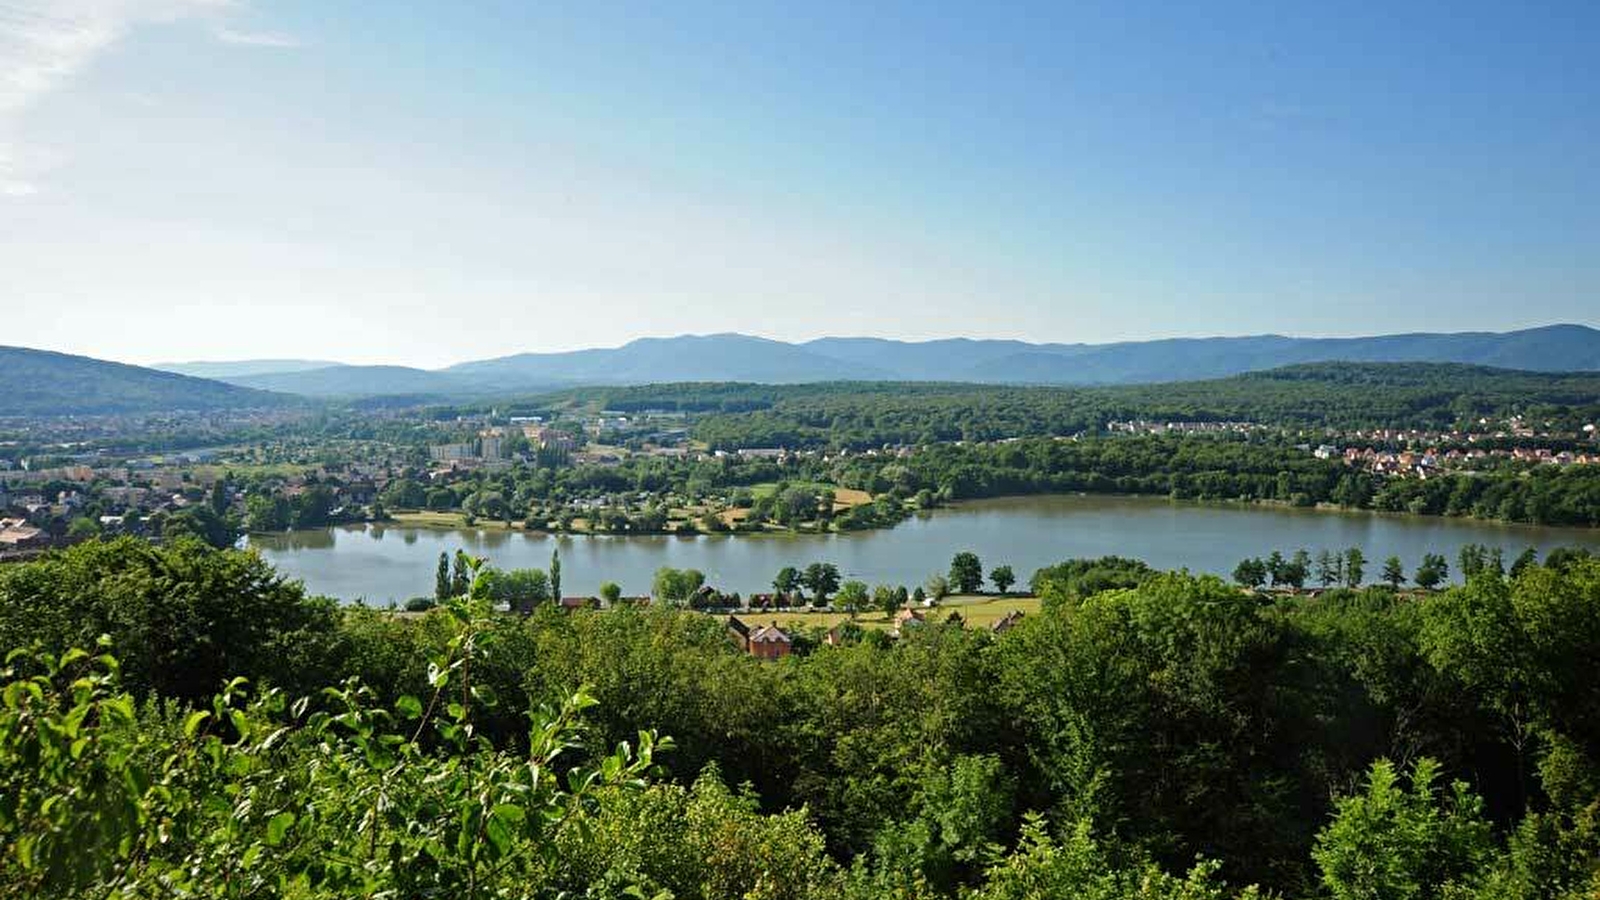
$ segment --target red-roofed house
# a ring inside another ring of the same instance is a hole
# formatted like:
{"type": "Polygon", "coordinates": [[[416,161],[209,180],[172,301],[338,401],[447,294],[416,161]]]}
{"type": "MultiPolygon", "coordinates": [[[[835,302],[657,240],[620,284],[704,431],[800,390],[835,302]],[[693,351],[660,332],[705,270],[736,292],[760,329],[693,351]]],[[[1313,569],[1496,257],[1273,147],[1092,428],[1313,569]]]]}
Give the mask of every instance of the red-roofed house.
{"type": "Polygon", "coordinates": [[[777,659],[789,655],[792,650],[792,638],[774,623],[768,626],[759,626],[752,630],[748,639],[749,652],[758,659],[777,659]]]}

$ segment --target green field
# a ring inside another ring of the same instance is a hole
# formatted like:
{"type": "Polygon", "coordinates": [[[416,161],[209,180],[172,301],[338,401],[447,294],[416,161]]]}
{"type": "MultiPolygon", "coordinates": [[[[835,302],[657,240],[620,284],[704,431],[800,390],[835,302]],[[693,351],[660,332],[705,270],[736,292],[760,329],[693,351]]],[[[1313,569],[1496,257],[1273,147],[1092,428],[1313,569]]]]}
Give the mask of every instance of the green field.
{"type": "Polygon", "coordinates": [[[387,524],[423,528],[441,528],[450,529],[472,527],[487,530],[521,530],[523,526],[520,521],[514,521],[508,524],[502,520],[480,518],[471,526],[467,526],[464,514],[450,511],[413,511],[391,513],[387,524]]]}
{"type": "MultiPolygon", "coordinates": [[[[819,494],[825,491],[833,491],[835,496],[835,510],[844,509],[863,503],[871,502],[873,496],[865,491],[822,482],[792,481],[785,486],[809,489],[819,494]]],[[[778,487],[778,482],[762,482],[747,487],[752,496],[758,499],[773,495],[778,487]]]]}
{"type": "MultiPolygon", "coordinates": [[[[923,610],[924,616],[938,623],[953,612],[959,612],[969,627],[986,627],[1013,611],[1019,611],[1026,615],[1036,614],[1039,608],[1039,598],[1031,596],[1017,596],[1001,597],[982,595],[957,595],[946,598],[939,606],[923,610]]],[[[754,623],[765,624],[775,622],[785,630],[808,629],[813,627],[830,628],[851,618],[846,614],[841,612],[751,612],[739,614],[741,618],[754,623]]],[[[860,626],[881,629],[893,628],[893,621],[877,610],[859,614],[855,620],[860,626]]]]}

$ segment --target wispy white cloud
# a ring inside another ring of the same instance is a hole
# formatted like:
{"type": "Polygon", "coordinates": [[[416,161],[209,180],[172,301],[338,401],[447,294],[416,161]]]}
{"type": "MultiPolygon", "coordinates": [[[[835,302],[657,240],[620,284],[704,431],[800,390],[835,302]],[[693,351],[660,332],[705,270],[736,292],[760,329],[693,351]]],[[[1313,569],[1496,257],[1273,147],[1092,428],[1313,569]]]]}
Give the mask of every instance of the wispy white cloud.
{"type": "Polygon", "coordinates": [[[234,5],[232,0],[0,0],[0,117],[16,113],[58,87],[138,23],[173,21],[211,10],[222,10],[234,5]]]}
{"type": "Polygon", "coordinates": [[[24,196],[37,192],[34,167],[26,161],[33,155],[20,152],[14,137],[18,117],[63,86],[136,25],[146,22],[169,22],[235,6],[235,0],[0,0],[0,196],[24,196]]]}
{"type": "Polygon", "coordinates": [[[215,38],[223,43],[259,47],[282,48],[300,48],[304,43],[294,36],[278,32],[256,31],[242,31],[226,28],[219,28],[214,31],[215,38]]]}
{"type": "Polygon", "coordinates": [[[122,24],[117,17],[85,8],[74,10],[63,4],[0,3],[0,116],[14,115],[56,87],[117,38],[122,24]]]}

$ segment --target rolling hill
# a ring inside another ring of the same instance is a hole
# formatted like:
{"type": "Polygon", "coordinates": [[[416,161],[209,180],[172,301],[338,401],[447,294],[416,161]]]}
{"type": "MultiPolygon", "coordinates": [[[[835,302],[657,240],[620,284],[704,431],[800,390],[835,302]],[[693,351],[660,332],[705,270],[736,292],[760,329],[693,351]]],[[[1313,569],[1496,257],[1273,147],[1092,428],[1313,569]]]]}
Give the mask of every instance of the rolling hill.
{"type": "Polygon", "coordinates": [[[28,348],[0,347],[0,415],[73,415],[275,407],[300,402],[295,398],[190,376],[90,358],[28,348]]]}

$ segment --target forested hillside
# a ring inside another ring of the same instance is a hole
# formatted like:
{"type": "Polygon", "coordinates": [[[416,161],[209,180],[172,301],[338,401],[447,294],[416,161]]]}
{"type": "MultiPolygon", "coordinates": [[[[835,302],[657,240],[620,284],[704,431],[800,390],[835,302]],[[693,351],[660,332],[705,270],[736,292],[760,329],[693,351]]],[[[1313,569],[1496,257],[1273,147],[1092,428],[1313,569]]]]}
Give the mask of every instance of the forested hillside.
{"type": "Polygon", "coordinates": [[[494,581],[483,567],[464,597],[418,619],[314,601],[249,553],[126,541],[88,544],[0,572],[0,645],[12,649],[0,678],[0,887],[7,896],[106,896],[836,898],[1191,900],[1232,897],[1587,900],[1600,886],[1600,562],[1573,553],[1476,568],[1464,587],[1263,593],[1116,560],[1061,565],[1035,576],[1044,607],[1001,635],[935,620],[896,639],[862,630],[835,648],[801,632],[793,656],[771,663],[740,653],[714,617],[665,608],[494,615],[477,599],[494,581]]]}
{"type": "Polygon", "coordinates": [[[1451,364],[1411,363],[1316,363],[1207,381],[1096,388],[1008,387],[942,383],[846,382],[803,385],[665,384],[625,388],[590,388],[538,398],[533,407],[587,401],[618,410],[666,409],[710,413],[696,423],[696,435],[717,448],[834,446],[865,447],[874,445],[1073,434],[1122,420],[1179,421],[1244,421],[1285,426],[1442,428],[1487,417],[1519,414],[1572,428],[1600,419],[1600,374],[1526,372],[1451,364]]]}
{"type": "Polygon", "coordinates": [[[294,398],[178,374],[66,354],[15,347],[0,347],[0,415],[61,415],[272,407],[294,402],[294,398]]]}

